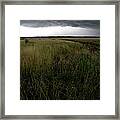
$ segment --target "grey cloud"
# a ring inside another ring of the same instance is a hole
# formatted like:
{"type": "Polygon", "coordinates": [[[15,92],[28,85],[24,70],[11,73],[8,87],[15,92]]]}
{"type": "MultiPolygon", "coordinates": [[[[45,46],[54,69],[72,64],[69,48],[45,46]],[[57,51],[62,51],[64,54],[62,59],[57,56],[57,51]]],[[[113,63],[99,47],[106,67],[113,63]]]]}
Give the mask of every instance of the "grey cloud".
{"type": "Polygon", "coordinates": [[[39,27],[43,27],[58,26],[66,26],[79,27],[83,27],[87,28],[88,27],[89,28],[100,29],[100,21],[98,20],[20,20],[20,24],[21,26],[30,27],[35,27],[35,28],[39,27]]]}

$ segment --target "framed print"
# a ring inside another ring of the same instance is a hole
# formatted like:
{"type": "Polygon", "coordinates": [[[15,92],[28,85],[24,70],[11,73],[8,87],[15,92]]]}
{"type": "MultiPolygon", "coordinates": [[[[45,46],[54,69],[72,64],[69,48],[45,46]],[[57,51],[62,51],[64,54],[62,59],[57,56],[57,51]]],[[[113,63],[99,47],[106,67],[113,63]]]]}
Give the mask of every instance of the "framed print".
{"type": "Polygon", "coordinates": [[[1,90],[1,118],[6,119],[66,119],[104,119],[119,119],[119,71],[119,19],[119,1],[109,1],[44,1],[46,2],[40,1],[6,1],[2,2],[1,25],[1,90]]]}

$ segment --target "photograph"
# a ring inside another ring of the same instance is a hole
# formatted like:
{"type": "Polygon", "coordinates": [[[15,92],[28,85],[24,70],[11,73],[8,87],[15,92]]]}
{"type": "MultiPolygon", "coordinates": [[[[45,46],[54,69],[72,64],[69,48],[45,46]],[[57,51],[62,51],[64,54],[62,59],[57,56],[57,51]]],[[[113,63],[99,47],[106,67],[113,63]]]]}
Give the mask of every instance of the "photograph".
{"type": "Polygon", "coordinates": [[[20,100],[100,100],[100,20],[20,20],[20,78],[20,100]]]}
{"type": "Polygon", "coordinates": [[[1,8],[2,9],[1,14],[1,53],[1,98],[0,96],[1,104],[1,118],[6,119],[79,119],[117,119],[119,114],[119,48],[119,15],[120,5],[118,1],[111,0],[105,1],[89,1],[85,0],[71,1],[70,0],[66,1],[31,1],[3,1],[1,8]]]}

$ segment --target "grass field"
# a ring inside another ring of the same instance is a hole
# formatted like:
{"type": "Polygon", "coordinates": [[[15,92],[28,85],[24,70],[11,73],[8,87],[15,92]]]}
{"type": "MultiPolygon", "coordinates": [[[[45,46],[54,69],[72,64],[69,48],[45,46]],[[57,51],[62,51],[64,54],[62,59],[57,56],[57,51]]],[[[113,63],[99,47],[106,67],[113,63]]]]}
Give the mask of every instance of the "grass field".
{"type": "Polygon", "coordinates": [[[20,99],[23,100],[99,100],[100,98],[100,39],[98,38],[93,39],[91,38],[57,38],[29,38],[29,42],[25,43],[25,38],[21,38],[20,43],[20,99]]]}

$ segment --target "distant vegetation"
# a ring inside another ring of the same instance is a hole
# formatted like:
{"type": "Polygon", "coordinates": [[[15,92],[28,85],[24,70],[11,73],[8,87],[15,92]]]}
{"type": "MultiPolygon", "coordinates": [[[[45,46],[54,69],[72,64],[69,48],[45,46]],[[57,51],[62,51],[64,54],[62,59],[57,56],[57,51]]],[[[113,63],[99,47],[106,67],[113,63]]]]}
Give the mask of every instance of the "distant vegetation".
{"type": "Polygon", "coordinates": [[[94,38],[96,39],[90,38],[56,38],[28,38],[26,43],[26,38],[21,38],[20,45],[20,99],[23,100],[99,100],[100,98],[100,42],[99,38],[94,38]]]}

